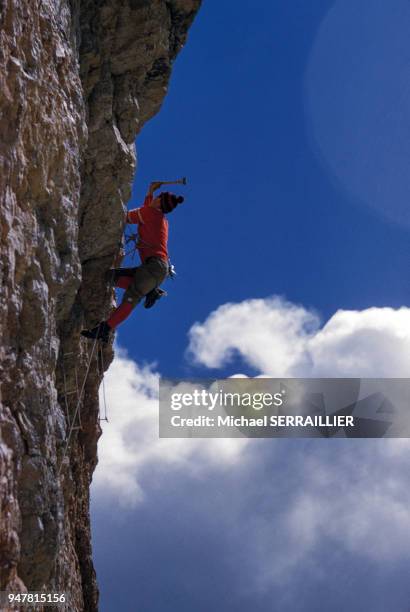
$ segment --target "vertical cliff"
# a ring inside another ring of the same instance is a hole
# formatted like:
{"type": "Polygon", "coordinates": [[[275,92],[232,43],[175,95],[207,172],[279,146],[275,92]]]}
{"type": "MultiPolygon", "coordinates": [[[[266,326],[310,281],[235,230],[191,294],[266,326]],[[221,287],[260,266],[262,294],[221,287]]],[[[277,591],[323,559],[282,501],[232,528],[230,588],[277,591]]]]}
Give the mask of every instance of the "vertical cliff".
{"type": "Polygon", "coordinates": [[[1,230],[0,247],[1,273],[0,502],[0,589],[59,590],[70,594],[67,610],[98,610],[98,593],[91,555],[89,516],[89,486],[97,458],[97,442],[100,435],[98,393],[102,370],[112,361],[112,348],[95,349],[78,335],[83,324],[95,324],[110,308],[112,296],[104,281],[104,271],[113,263],[122,229],[122,219],[136,165],[134,138],[145,122],[158,111],[165,94],[173,63],[202,0],[0,0],[0,158],[1,230]],[[82,383],[89,364],[90,368],[82,393],[82,383]]]}

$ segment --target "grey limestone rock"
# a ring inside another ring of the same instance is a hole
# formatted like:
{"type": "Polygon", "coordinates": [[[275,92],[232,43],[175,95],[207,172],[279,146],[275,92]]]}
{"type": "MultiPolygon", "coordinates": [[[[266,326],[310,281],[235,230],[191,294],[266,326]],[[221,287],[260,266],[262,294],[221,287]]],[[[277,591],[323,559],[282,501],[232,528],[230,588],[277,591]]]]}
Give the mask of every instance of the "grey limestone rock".
{"type": "MultiPolygon", "coordinates": [[[[100,435],[98,393],[103,365],[96,350],[80,403],[77,398],[78,380],[82,381],[90,359],[90,346],[78,335],[83,324],[93,324],[108,312],[113,298],[104,281],[104,273],[115,257],[122,228],[123,213],[136,167],[135,137],[146,121],[158,112],[165,95],[173,61],[182,47],[201,0],[0,0],[0,192],[1,202],[0,265],[0,368],[0,583],[1,590],[58,590],[71,594],[66,610],[98,610],[98,590],[92,561],[89,513],[89,487],[97,459],[97,443],[100,435]],[[82,422],[72,420],[78,404],[82,422]],[[66,442],[73,423],[69,446],[66,442]]],[[[104,348],[103,362],[107,368],[113,356],[112,346],[104,348]]]]}

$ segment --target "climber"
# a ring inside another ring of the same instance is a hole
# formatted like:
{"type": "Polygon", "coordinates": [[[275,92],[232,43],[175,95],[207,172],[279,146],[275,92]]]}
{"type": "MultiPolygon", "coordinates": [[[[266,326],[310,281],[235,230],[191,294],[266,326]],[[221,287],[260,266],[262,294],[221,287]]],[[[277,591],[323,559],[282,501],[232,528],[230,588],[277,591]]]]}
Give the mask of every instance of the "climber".
{"type": "MultiPolygon", "coordinates": [[[[149,309],[165,292],[159,287],[170,273],[170,266],[167,249],[168,229],[168,222],[164,215],[173,211],[177,205],[183,202],[184,198],[168,192],[162,192],[155,198],[154,194],[162,185],[171,183],[158,181],[150,184],[149,190],[142,207],[127,212],[125,222],[138,225],[138,238],[136,246],[139,252],[142,264],[133,268],[115,268],[108,270],[107,279],[117,287],[125,289],[122,301],[106,321],[102,321],[93,328],[82,330],[81,334],[87,338],[96,339],[108,342],[111,331],[127,318],[135,306],[145,297],[145,307],[149,309]]],[[[181,179],[178,183],[186,184],[186,179],[181,179]]]]}

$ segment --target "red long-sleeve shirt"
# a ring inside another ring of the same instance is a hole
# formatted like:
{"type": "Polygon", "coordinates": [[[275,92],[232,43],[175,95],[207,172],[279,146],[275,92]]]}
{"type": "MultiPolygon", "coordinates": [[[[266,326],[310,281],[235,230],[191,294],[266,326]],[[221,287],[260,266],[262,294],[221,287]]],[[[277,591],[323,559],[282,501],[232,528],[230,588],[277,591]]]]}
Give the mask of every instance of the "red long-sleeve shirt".
{"type": "Polygon", "coordinates": [[[139,232],[139,239],[137,245],[142,263],[149,257],[154,256],[159,257],[167,261],[168,257],[167,243],[168,239],[168,222],[163,212],[155,208],[149,206],[153,199],[153,195],[148,194],[145,199],[142,207],[128,211],[127,218],[127,222],[138,224],[139,232]]]}

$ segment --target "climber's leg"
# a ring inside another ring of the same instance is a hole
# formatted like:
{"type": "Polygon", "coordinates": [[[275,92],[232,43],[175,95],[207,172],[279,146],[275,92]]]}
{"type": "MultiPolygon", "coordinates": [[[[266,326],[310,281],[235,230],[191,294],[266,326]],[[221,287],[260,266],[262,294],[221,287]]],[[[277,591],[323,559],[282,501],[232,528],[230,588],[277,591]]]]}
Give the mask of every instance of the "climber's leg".
{"type": "Polygon", "coordinates": [[[161,284],[168,274],[168,263],[158,257],[152,257],[139,267],[135,268],[132,282],[127,289],[125,293],[121,304],[112,314],[107,323],[111,328],[115,328],[129,316],[133,309],[141,300],[145,296],[161,284]]]}
{"type": "Polygon", "coordinates": [[[109,318],[106,322],[110,329],[114,329],[128,317],[131,313],[133,309],[136,304],[133,305],[132,303],[127,301],[123,301],[113,312],[109,318]]]}
{"type": "MultiPolygon", "coordinates": [[[[117,283],[121,278],[121,283],[126,282],[122,279],[128,278],[132,279],[137,268],[136,267],[128,268],[114,268],[107,270],[105,274],[105,278],[106,282],[112,285],[121,287],[117,283]]],[[[128,288],[126,287],[122,287],[120,288],[128,288]]]]}
{"type": "MultiPolygon", "coordinates": [[[[150,257],[140,266],[133,269],[133,276],[124,294],[122,302],[114,311],[108,320],[100,323],[91,330],[82,330],[81,335],[93,339],[97,338],[107,343],[110,331],[116,327],[127,318],[134,308],[141,300],[147,294],[162,283],[168,274],[168,263],[160,258],[156,257],[150,257]]],[[[117,279],[124,275],[116,275],[117,279]]],[[[116,280],[114,275],[111,280],[116,280]]],[[[110,272],[118,272],[115,270],[110,272]]]]}
{"type": "Polygon", "coordinates": [[[128,288],[132,282],[132,277],[126,276],[120,276],[115,282],[115,287],[118,288],[124,289],[128,289],[128,288]]]}

